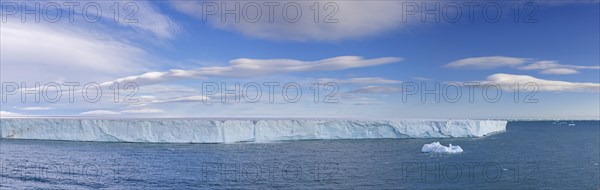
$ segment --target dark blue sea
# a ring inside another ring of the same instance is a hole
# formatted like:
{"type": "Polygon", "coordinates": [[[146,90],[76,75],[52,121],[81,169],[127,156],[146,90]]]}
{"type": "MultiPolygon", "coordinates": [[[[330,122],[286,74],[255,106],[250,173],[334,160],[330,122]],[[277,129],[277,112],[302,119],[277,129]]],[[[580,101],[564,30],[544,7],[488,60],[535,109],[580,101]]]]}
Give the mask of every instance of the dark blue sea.
{"type": "Polygon", "coordinates": [[[211,144],[166,144],[77,142],[22,140],[0,140],[0,189],[213,189],[217,188],[238,189],[600,189],[600,121],[525,121],[509,122],[506,132],[478,139],[461,138],[449,139],[405,139],[292,141],[267,143],[211,144]],[[436,141],[461,146],[465,152],[457,154],[438,154],[420,153],[423,144],[436,141]]]}

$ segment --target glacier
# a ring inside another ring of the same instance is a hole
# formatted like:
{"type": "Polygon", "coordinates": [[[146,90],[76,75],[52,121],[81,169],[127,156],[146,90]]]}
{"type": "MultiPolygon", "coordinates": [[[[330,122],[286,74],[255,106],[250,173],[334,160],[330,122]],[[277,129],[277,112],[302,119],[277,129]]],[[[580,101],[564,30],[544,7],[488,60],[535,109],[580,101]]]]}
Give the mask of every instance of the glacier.
{"type": "Polygon", "coordinates": [[[7,139],[25,139],[79,141],[118,142],[184,143],[225,143],[248,142],[260,142],[296,140],[337,139],[368,139],[391,138],[444,138],[467,137],[481,137],[506,130],[507,121],[493,120],[421,120],[399,119],[377,119],[371,120],[349,119],[102,119],[62,118],[1,118],[0,123],[0,138],[7,139]]]}
{"type": "Polygon", "coordinates": [[[459,153],[463,152],[463,149],[459,146],[453,146],[452,144],[448,144],[450,145],[446,147],[447,146],[442,145],[438,142],[432,142],[434,143],[426,144],[422,147],[422,152],[425,153],[438,153],[442,154],[447,153],[459,153]]]}

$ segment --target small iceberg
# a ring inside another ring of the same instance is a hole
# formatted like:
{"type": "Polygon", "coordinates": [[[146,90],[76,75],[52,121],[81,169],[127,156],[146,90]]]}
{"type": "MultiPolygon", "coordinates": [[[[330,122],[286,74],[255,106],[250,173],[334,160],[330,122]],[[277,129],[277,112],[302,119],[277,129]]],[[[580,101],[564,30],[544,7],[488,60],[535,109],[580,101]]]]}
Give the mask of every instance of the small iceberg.
{"type": "Polygon", "coordinates": [[[423,153],[427,153],[431,152],[436,153],[442,153],[440,154],[447,153],[459,153],[463,152],[463,149],[459,146],[452,146],[450,143],[448,147],[442,145],[438,142],[434,142],[432,143],[423,145],[422,150],[423,153]]]}

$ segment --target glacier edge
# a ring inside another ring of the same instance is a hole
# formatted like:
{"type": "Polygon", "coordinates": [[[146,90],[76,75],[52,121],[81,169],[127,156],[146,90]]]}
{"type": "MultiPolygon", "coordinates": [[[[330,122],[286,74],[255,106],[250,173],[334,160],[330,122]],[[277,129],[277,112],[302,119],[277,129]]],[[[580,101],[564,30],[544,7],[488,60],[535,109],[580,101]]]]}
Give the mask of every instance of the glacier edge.
{"type": "Polygon", "coordinates": [[[374,120],[342,119],[234,119],[230,120],[216,119],[78,119],[56,118],[2,118],[0,122],[0,138],[7,139],[22,139],[107,142],[139,142],[162,143],[224,143],[247,142],[260,142],[294,140],[337,139],[367,139],[390,138],[444,138],[467,137],[481,137],[506,130],[507,121],[491,120],[408,120],[396,119],[374,120]]]}

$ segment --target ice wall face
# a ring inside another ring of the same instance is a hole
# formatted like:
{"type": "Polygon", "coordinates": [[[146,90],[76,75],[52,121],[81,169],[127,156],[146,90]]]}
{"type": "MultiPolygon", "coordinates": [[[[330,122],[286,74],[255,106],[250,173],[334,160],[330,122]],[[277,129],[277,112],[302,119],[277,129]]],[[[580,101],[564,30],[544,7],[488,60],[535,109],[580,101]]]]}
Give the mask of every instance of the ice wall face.
{"type": "Polygon", "coordinates": [[[0,137],[10,139],[33,139],[79,141],[128,142],[183,143],[221,143],[244,142],[262,142],[286,140],[333,139],[362,139],[385,138],[442,138],[465,137],[481,137],[491,133],[505,131],[507,122],[503,121],[483,120],[360,120],[314,119],[250,119],[244,120],[188,119],[142,119],[138,120],[126,119],[73,119],[51,118],[0,119],[0,137]]]}

